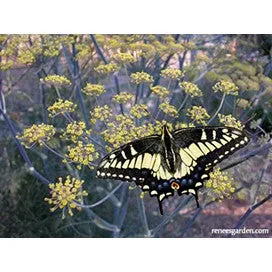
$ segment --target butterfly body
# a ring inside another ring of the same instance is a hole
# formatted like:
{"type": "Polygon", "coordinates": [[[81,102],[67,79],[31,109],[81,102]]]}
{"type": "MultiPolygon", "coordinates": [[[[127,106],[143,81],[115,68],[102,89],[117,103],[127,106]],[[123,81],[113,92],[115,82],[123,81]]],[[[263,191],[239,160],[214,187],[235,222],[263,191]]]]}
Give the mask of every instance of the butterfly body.
{"type": "Polygon", "coordinates": [[[203,182],[209,178],[209,174],[215,165],[223,160],[248,143],[249,139],[242,131],[233,128],[223,127],[211,127],[211,126],[182,129],[170,132],[167,126],[163,126],[161,135],[153,135],[136,140],[126,144],[115,150],[102,159],[97,170],[97,177],[101,178],[118,179],[118,180],[135,182],[143,191],[148,191],[151,197],[157,196],[161,214],[163,214],[162,205],[162,201],[177,192],[178,195],[186,194],[190,194],[194,195],[198,204],[197,192],[203,186],[203,182]]]}

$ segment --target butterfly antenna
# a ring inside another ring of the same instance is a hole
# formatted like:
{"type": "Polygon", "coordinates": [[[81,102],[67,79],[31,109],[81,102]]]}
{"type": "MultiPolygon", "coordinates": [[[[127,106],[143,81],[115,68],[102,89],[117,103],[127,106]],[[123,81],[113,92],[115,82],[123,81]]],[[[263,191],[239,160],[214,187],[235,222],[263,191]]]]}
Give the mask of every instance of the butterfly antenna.
{"type": "Polygon", "coordinates": [[[158,198],[159,206],[159,207],[161,215],[163,215],[163,210],[162,203],[158,198]]]}

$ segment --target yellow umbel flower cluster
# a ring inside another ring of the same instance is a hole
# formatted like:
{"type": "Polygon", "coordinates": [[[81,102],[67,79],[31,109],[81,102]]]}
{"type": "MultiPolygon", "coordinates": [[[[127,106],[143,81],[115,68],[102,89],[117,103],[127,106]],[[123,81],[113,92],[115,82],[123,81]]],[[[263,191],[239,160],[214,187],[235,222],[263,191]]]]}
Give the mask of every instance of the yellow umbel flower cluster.
{"type": "Polygon", "coordinates": [[[161,103],[159,106],[160,110],[161,110],[166,114],[173,117],[177,117],[178,113],[178,111],[175,106],[171,105],[167,102],[163,102],[165,103],[161,103]]]}
{"type": "Polygon", "coordinates": [[[235,119],[231,114],[228,115],[218,114],[219,119],[220,123],[224,124],[226,126],[232,127],[242,130],[244,126],[242,125],[240,121],[235,119]]]}
{"type": "Polygon", "coordinates": [[[188,82],[184,81],[184,82],[179,83],[179,87],[182,89],[184,89],[185,93],[189,94],[192,97],[201,97],[203,95],[201,90],[199,89],[197,85],[190,82],[188,82]]]}
{"type": "Polygon", "coordinates": [[[154,125],[150,123],[147,123],[140,126],[136,127],[132,130],[132,134],[133,134],[135,139],[139,139],[139,138],[148,136],[156,134],[159,135],[161,135],[163,125],[167,125],[168,128],[171,132],[173,129],[173,125],[165,120],[160,121],[156,120],[154,125]]]}
{"type": "Polygon", "coordinates": [[[244,109],[251,107],[250,106],[250,102],[248,100],[244,99],[240,99],[237,104],[238,106],[244,109]]]}
{"type": "Polygon", "coordinates": [[[76,105],[72,104],[74,103],[68,100],[58,99],[59,100],[52,105],[48,107],[49,115],[51,117],[53,117],[57,115],[66,113],[70,112],[74,112],[76,108],[76,105]]]}
{"type": "Polygon", "coordinates": [[[131,81],[138,85],[138,84],[145,83],[152,83],[154,81],[153,77],[149,74],[145,72],[135,72],[137,73],[133,73],[129,76],[131,77],[131,81]]]}
{"type": "Polygon", "coordinates": [[[37,143],[42,146],[44,142],[48,141],[53,137],[56,132],[56,130],[52,125],[42,124],[44,123],[36,125],[35,124],[28,128],[24,130],[22,135],[15,136],[22,142],[22,143],[25,147],[30,148],[35,144],[37,143]]]}
{"type": "Polygon", "coordinates": [[[57,183],[49,183],[50,193],[50,198],[44,198],[44,201],[48,202],[48,204],[55,206],[49,209],[52,213],[58,209],[62,209],[62,219],[66,218],[65,217],[65,210],[68,209],[68,214],[72,216],[74,215],[73,210],[75,208],[80,211],[81,207],[78,205],[82,203],[83,197],[89,194],[84,190],[82,190],[82,186],[85,180],[81,180],[67,176],[64,181],[60,176],[57,183]]]}
{"type": "Polygon", "coordinates": [[[156,52],[155,48],[151,44],[139,43],[134,43],[129,45],[129,48],[135,52],[137,56],[145,57],[146,58],[150,58],[155,56],[156,52]]]}
{"type": "Polygon", "coordinates": [[[174,79],[178,79],[178,81],[181,77],[185,76],[184,75],[183,71],[182,71],[178,69],[170,68],[168,68],[161,71],[161,77],[165,78],[174,79]]]}
{"type": "Polygon", "coordinates": [[[3,60],[0,64],[0,71],[5,71],[10,69],[14,66],[14,62],[6,60],[3,60]]]}
{"type": "Polygon", "coordinates": [[[133,97],[133,94],[131,94],[127,92],[121,92],[121,93],[116,95],[112,97],[112,100],[117,103],[122,104],[128,103],[133,97]]]}
{"type": "MultiPolygon", "coordinates": [[[[135,127],[134,121],[132,117],[128,115],[123,115],[119,114],[121,115],[116,115],[114,121],[106,124],[108,128],[104,131],[102,133],[106,142],[108,142],[113,148],[117,148],[124,144],[125,144],[139,138],[144,137],[155,134],[161,134],[162,128],[163,125],[167,124],[168,128],[172,131],[172,124],[171,124],[164,120],[160,121],[156,121],[155,125],[148,123],[135,127]]],[[[108,151],[111,151],[113,149],[111,147],[107,146],[108,151]]]]}
{"type": "Polygon", "coordinates": [[[91,122],[94,123],[96,123],[97,120],[103,121],[107,121],[113,114],[113,112],[111,108],[107,105],[103,105],[105,106],[99,106],[95,107],[92,111],[90,111],[91,118],[91,122]]]}
{"type": "Polygon", "coordinates": [[[20,53],[17,58],[17,60],[19,63],[26,64],[30,64],[35,62],[36,58],[35,53],[28,50],[27,50],[25,51],[20,52],[20,53]]]}
{"type": "Polygon", "coordinates": [[[75,45],[76,49],[76,59],[79,60],[80,58],[84,58],[90,56],[92,53],[92,49],[89,44],[83,43],[78,43],[75,45]]]}
{"type": "Polygon", "coordinates": [[[213,90],[216,92],[223,92],[223,93],[237,96],[238,94],[238,88],[233,82],[226,80],[222,80],[218,82],[213,86],[213,90]]]}
{"type": "Polygon", "coordinates": [[[178,44],[175,42],[171,42],[167,43],[166,49],[166,53],[169,54],[177,54],[175,53],[179,54],[183,52],[184,50],[184,46],[180,44],[178,44]]]}
{"type": "Polygon", "coordinates": [[[109,64],[104,64],[97,66],[99,67],[94,68],[94,70],[100,74],[106,75],[112,73],[116,72],[116,71],[120,70],[120,66],[119,66],[115,63],[107,63],[109,64]]]}
{"type": "Polygon", "coordinates": [[[148,116],[150,115],[150,111],[149,113],[147,105],[143,104],[136,104],[138,105],[134,105],[130,110],[131,115],[137,118],[138,119],[142,119],[140,118],[148,116]]]}
{"type": "MultiPolygon", "coordinates": [[[[104,136],[105,141],[112,145],[115,148],[117,148],[123,144],[124,144],[133,140],[134,139],[134,135],[132,132],[135,127],[133,118],[132,117],[125,114],[125,115],[119,114],[121,115],[116,115],[113,121],[114,122],[111,122],[107,123],[107,128],[106,130],[102,132],[103,138],[104,136]]],[[[111,150],[108,147],[109,151],[111,150]]]]}
{"type": "Polygon", "coordinates": [[[49,86],[54,85],[52,86],[59,87],[60,87],[64,85],[70,86],[72,84],[71,81],[64,76],[56,75],[49,75],[44,78],[41,78],[40,81],[45,84],[49,86]]]}
{"type": "Polygon", "coordinates": [[[113,55],[113,59],[115,60],[122,65],[124,65],[128,63],[133,63],[137,61],[137,59],[135,57],[128,53],[120,53],[113,55]]]}
{"type": "Polygon", "coordinates": [[[86,144],[81,141],[78,141],[77,144],[78,145],[74,147],[68,146],[68,153],[66,156],[67,159],[64,159],[63,162],[66,163],[68,162],[68,159],[71,160],[76,163],[81,164],[76,167],[80,170],[82,168],[81,165],[87,165],[91,168],[93,168],[91,165],[91,164],[94,160],[98,158],[98,152],[96,152],[94,145],[90,143],[86,144]]]}
{"type": "Polygon", "coordinates": [[[192,123],[187,123],[177,122],[175,125],[175,129],[178,130],[176,129],[181,129],[194,127],[196,126],[192,123]]]}
{"type": "Polygon", "coordinates": [[[168,89],[162,86],[158,85],[153,87],[151,86],[150,88],[151,92],[155,94],[161,98],[167,97],[169,94],[169,90],[166,90],[168,89]]]}
{"type": "Polygon", "coordinates": [[[187,116],[190,116],[191,119],[197,123],[202,125],[206,125],[206,121],[203,119],[207,119],[211,116],[207,113],[206,109],[201,106],[193,106],[187,110],[187,116]]]}
{"type": "Polygon", "coordinates": [[[93,96],[99,96],[106,92],[106,91],[103,85],[98,84],[94,84],[88,83],[87,84],[82,90],[82,92],[86,94],[86,95],[93,96]]]}
{"type": "Polygon", "coordinates": [[[219,201],[221,201],[225,198],[230,198],[231,194],[235,191],[234,180],[227,175],[222,173],[220,170],[221,169],[217,169],[210,173],[210,179],[205,183],[205,187],[212,189],[208,191],[208,196],[209,196],[213,199],[211,200],[219,199],[219,201]]]}
{"type": "MultiPolygon", "coordinates": [[[[62,137],[68,140],[70,139],[71,141],[76,142],[77,142],[78,138],[82,136],[84,136],[84,134],[88,134],[88,136],[91,132],[90,130],[86,130],[86,125],[83,121],[79,121],[79,122],[74,121],[74,122],[67,125],[66,130],[63,130],[63,132],[62,137]]],[[[87,139],[87,137],[84,138],[87,139]]]]}

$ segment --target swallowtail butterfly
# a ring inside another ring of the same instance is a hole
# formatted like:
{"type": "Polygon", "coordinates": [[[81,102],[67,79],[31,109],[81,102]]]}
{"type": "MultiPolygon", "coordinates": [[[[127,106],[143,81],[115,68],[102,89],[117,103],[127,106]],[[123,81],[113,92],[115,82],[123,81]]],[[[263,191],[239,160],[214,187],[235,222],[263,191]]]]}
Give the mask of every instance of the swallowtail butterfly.
{"type": "Polygon", "coordinates": [[[157,197],[161,214],[163,214],[162,201],[177,192],[179,195],[186,194],[190,194],[194,195],[198,206],[198,190],[203,186],[203,182],[209,178],[209,174],[215,165],[225,159],[239,149],[245,146],[250,141],[243,131],[228,127],[214,127],[210,126],[181,129],[171,132],[165,124],[162,128],[162,135],[153,135],[136,140],[126,144],[115,150],[102,159],[97,170],[97,178],[114,179],[125,181],[135,182],[143,191],[148,191],[151,197],[157,197]]]}

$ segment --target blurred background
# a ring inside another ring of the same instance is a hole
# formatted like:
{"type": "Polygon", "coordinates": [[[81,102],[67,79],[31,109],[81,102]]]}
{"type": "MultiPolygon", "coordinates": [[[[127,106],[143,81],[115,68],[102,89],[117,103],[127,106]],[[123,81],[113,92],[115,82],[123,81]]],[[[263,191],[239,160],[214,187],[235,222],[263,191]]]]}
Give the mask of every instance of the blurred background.
{"type": "Polygon", "coordinates": [[[271,160],[272,96],[272,35],[176,35],[0,35],[0,42],[0,187],[0,237],[250,237],[271,237],[271,233],[252,233],[232,235],[212,233],[212,229],[271,229],[271,173],[272,169],[271,160]],[[200,192],[201,209],[197,209],[191,196],[175,196],[164,201],[164,217],[159,214],[157,200],[141,192],[131,184],[110,180],[95,179],[95,168],[100,159],[114,148],[134,139],[157,132],[162,123],[169,123],[173,129],[201,125],[229,125],[245,129],[251,138],[250,145],[220,164],[221,171],[200,192]],[[65,182],[68,175],[84,181],[78,191],[77,208],[55,200],[53,194],[61,176],[65,182]],[[41,124],[48,124],[52,127],[32,127],[41,124]]]}

